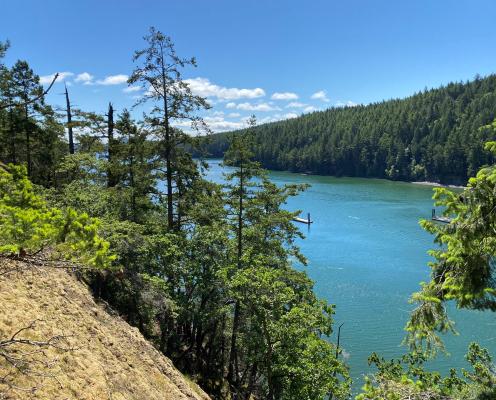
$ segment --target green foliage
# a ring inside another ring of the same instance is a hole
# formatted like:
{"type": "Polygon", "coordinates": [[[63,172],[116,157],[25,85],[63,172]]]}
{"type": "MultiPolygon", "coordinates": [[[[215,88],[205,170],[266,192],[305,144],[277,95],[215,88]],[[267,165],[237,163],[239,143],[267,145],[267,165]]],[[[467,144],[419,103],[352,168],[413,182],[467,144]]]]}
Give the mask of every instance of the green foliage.
{"type": "Polygon", "coordinates": [[[264,382],[262,386],[256,389],[257,395],[261,398],[290,399],[322,399],[331,394],[338,398],[346,398],[349,393],[350,381],[347,368],[336,358],[336,348],[321,337],[331,335],[332,317],[334,307],[316,299],[312,291],[313,284],[304,273],[295,271],[292,267],[274,268],[266,265],[264,256],[260,255],[250,265],[243,269],[235,271],[233,275],[226,273],[225,278],[231,296],[240,303],[244,322],[240,327],[239,336],[244,359],[248,366],[251,374],[256,375],[253,370],[257,370],[264,382]]]}
{"type": "MultiPolygon", "coordinates": [[[[495,232],[496,220],[496,165],[481,168],[476,176],[470,179],[467,188],[461,193],[456,193],[444,188],[436,188],[434,196],[435,204],[444,208],[444,215],[452,218],[450,224],[442,225],[432,221],[421,221],[422,227],[433,235],[441,248],[428,252],[435,259],[429,265],[431,269],[431,281],[422,285],[422,290],[412,296],[412,301],[418,303],[407,326],[408,335],[407,340],[414,350],[419,351],[426,350],[433,353],[442,343],[435,333],[453,330],[453,326],[448,318],[444,303],[452,300],[461,308],[496,311],[496,290],[494,270],[494,261],[496,254],[496,236],[495,232]]],[[[495,142],[488,142],[485,148],[496,153],[495,142]]]]}
{"type": "MultiPolygon", "coordinates": [[[[296,119],[256,127],[254,117],[242,133],[217,135],[210,148],[217,156],[225,154],[226,185],[205,181],[203,163],[193,159],[189,149],[198,154],[201,140],[169,125],[169,121],[190,120],[195,131],[209,131],[195,112],[209,106],[203,98],[194,95],[181,76],[182,67],[196,64],[195,60],[178,58],[171,39],[153,28],[145,38],[147,48],[136,52],[133,60],[141,62],[130,76],[129,83],[142,85],[147,91],[139,102],[152,101],[152,112],[136,122],[125,109],[114,124],[112,107],[106,116],[75,109],[70,126],[76,130],[76,154],[67,155],[63,124],[44,100],[39,78],[24,60],[9,67],[1,62],[9,43],[0,43],[0,161],[16,164],[0,168],[0,255],[26,258],[46,249],[52,257],[99,267],[87,275],[96,295],[107,301],[159,348],[182,371],[195,378],[214,399],[314,400],[349,398],[350,376],[337,348],[328,340],[332,332],[334,306],[316,298],[309,276],[294,269],[291,261],[307,262],[295,242],[303,236],[291,220],[297,213],[284,209],[287,199],[305,189],[305,185],[276,186],[262,167],[327,174],[461,182],[495,159],[496,142],[487,143],[488,154],[482,151],[482,142],[495,138],[496,123],[476,129],[494,119],[496,76],[420,93],[410,98],[309,114],[296,119]]],[[[386,361],[373,354],[370,359],[379,371],[367,381],[359,400],[448,399],[493,400],[496,389],[495,368],[487,351],[472,343],[467,358],[475,371],[442,378],[439,373],[424,371],[423,362],[443,343],[436,334],[454,329],[443,304],[454,300],[460,307],[496,310],[494,277],[496,166],[482,168],[461,195],[439,188],[434,199],[454,221],[445,227],[425,220],[421,225],[435,236],[442,249],[433,251],[432,278],[412,300],[419,303],[407,327],[413,351],[398,361],[386,361]]]]}
{"type": "MultiPolygon", "coordinates": [[[[43,96],[43,88],[40,84],[39,78],[25,61],[18,60],[11,68],[0,63],[0,158],[3,162],[24,163],[27,167],[29,178],[35,183],[47,186],[55,184],[56,179],[55,174],[56,165],[63,156],[65,147],[63,140],[64,131],[63,127],[57,120],[57,116],[51,107],[45,104],[43,96]]],[[[0,53],[4,52],[7,47],[0,45],[0,53]]]]}
{"type": "Polygon", "coordinates": [[[159,150],[157,154],[165,166],[161,171],[166,184],[164,196],[166,200],[168,226],[170,230],[179,231],[182,227],[182,218],[190,205],[187,193],[199,178],[196,164],[185,148],[195,149],[198,140],[179,129],[172,128],[172,122],[189,121],[191,129],[195,130],[198,136],[204,132],[209,133],[208,127],[197,113],[199,110],[211,108],[205,98],[194,94],[189,86],[182,78],[182,69],[187,66],[196,66],[195,58],[180,58],[176,53],[174,44],[170,37],[151,27],[148,34],[144,37],[147,47],[134,53],[133,61],[139,61],[141,65],[137,66],[128,79],[128,84],[139,84],[146,92],[137,100],[136,105],[151,101],[154,105],[151,111],[145,118],[152,128],[154,134],[158,139],[159,150]]]}
{"type": "MultiPolygon", "coordinates": [[[[289,120],[260,125],[254,129],[254,159],[262,163],[265,168],[326,175],[372,177],[400,180],[428,180],[446,183],[463,184],[482,166],[492,162],[493,157],[482,150],[486,141],[496,139],[493,131],[478,128],[493,121],[496,115],[496,74],[483,78],[476,77],[472,82],[460,83],[451,83],[441,88],[423,91],[405,99],[385,101],[364,106],[335,108],[303,115],[289,120]]],[[[213,135],[207,149],[212,156],[221,157],[229,146],[230,132],[213,135]]]]}
{"type": "Polygon", "coordinates": [[[338,358],[336,348],[325,339],[331,334],[333,307],[317,299],[312,291],[313,285],[305,273],[295,271],[288,261],[293,257],[303,263],[307,262],[295,244],[295,239],[303,236],[291,221],[296,213],[287,211],[282,208],[288,197],[297,195],[306,186],[296,185],[277,186],[270,181],[258,162],[253,161],[252,136],[255,121],[252,117],[249,128],[245,133],[232,136],[230,148],[225,154],[224,165],[232,167],[226,175],[225,200],[231,250],[226,264],[219,272],[233,307],[228,372],[228,379],[232,393],[243,398],[254,397],[268,399],[323,399],[332,394],[336,398],[346,398],[349,393],[350,381],[347,368],[338,358]]]}
{"type": "Polygon", "coordinates": [[[462,376],[451,368],[449,376],[443,378],[439,373],[425,370],[424,363],[427,359],[422,355],[407,354],[399,360],[386,361],[374,353],[369,358],[369,364],[374,364],[378,371],[372,376],[367,378],[361,394],[356,396],[356,400],[438,400],[487,400],[494,399],[496,395],[496,369],[488,352],[475,343],[471,343],[466,357],[473,369],[473,373],[462,369],[462,376]]]}
{"type": "Polygon", "coordinates": [[[81,214],[70,208],[66,209],[50,208],[42,197],[36,193],[31,183],[26,176],[26,168],[10,165],[6,167],[0,167],[0,227],[2,234],[0,241],[0,253],[6,254],[29,255],[37,253],[48,247],[52,252],[52,256],[80,262],[92,267],[103,268],[109,267],[113,259],[109,252],[109,243],[98,236],[98,221],[83,213],[81,214]]]}
{"type": "MultiPolygon", "coordinates": [[[[399,400],[408,399],[421,400],[425,399],[440,400],[454,399],[487,400],[496,398],[496,370],[488,351],[475,343],[470,344],[466,359],[473,367],[473,372],[462,370],[463,379],[453,369],[448,377],[442,378],[438,372],[428,372],[422,366],[429,356],[433,356],[444,345],[437,333],[454,332],[454,323],[448,319],[445,303],[451,300],[460,308],[496,311],[496,291],[494,271],[494,263],[496,252],[496,202],[496,165],[480,168],[476,176],[470,179],[467,187],[461,193],[437,187],[434,194],[435,205],[444,208],[443,215],[451,219],[447,225],[423,219],[421,226],[435,237],[435,241],[441,247],[428,253],[435,259],[429,265],[431,269],[431,281],[421,284],[421,290],[413,295],[411,301],[417,304],[406,327],[407,333],[406,340],[412,351],[400,360],[386,361],[373,353],[368,362],[377,365],[378,372],[366,381],[362,394],[356,400],[375,400],[384,399],[399,400]]],[[[488,142],[484,148],[496,155],[496,142],[488,142]]],[[[481,130],[496,130],[494,122],[481,130]]]]}

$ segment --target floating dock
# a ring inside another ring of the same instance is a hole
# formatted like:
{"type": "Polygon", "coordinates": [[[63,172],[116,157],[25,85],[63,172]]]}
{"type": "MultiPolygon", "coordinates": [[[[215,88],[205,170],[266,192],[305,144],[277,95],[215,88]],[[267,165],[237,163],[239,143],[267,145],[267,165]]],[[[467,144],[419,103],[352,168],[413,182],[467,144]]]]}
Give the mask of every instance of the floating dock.
{"type": "Polygon", "coordinates": [[[437,216],[436,214],[436,210],[434,209],[432,209],[432,220],[435,221],[443,223],[451,223],[452,219],[448,217],[442,216],[437,216]]]}
{"type": "Polygon", "coordinates": [[[313,222],[310,217],[310,213],[307,214],[307,219],[302,218],[298,217],[295,217],[294,216],[293,221],[306,224],[309,225],[313,223],[313,222]]]}

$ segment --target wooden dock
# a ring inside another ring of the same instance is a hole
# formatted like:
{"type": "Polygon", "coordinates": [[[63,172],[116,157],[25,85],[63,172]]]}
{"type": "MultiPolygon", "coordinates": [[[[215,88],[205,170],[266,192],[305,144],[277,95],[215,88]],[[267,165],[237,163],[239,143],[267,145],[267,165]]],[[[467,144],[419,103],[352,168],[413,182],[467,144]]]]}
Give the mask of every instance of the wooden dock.
{"type": "Polygon", "coordinates": [[[298,217],[295,217],[294,216],[293,221],[306,224],[309,225],[313,223],[313,222],[310,217],[310,213],[307,214],[307,219],[302,218],[298,217]]]}
{"type": "Polygon", "coordinates": [[[432,220],[435,221],[443,223],[447,223],[447,224],[451,223],[452,219],[448,217],[442,216],[437,216],[436,214],[436,210],[434,209],[432,209],[432,220]]]}

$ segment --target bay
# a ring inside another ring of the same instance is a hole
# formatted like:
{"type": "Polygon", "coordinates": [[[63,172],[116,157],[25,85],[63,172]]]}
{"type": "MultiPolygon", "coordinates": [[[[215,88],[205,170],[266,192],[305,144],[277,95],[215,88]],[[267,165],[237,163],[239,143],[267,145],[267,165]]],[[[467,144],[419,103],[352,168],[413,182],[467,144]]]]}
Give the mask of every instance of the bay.
{"type": "MultiPolygon", "coordinates": [[[[305,219],[308,211],[314,223],[309,227],[301,223],[300,228],[307,237],[298,243],[308,262],[308,266],[294,265],[299,269],[305,270],[315,283],[315,290],[318,296],[336,305],[335,328],[342,323],[341,342],[354,382],[354,391],[358,390],[363,383],[363,376],[373,370],[367,363],[367,358],[374,351],[387,359],[400,356],[408,350],[401,344],[405,334],[404,328],[412,306],[408,302],[410,295],[419,289],[419,282],[428,280],[429,274],[427,250],[435,247],[432,236],[421,229],[419,219],[430,218],[433,204],[431,187],[377,179],[339,178],[270,171],[270,179],[278,185],[298,183],[311,184],[310,188],[298,196],[289,200],[286,207],[291,210],[301,210],[305,219]]],[[[427,364],[429,368],[448,373],[450,368],[468,367],[464,357],[470,341],[477,341],[496,356],[496,317],[490,312],[459,310],[449,304],[450,315],[455,322],[459,335],[448,334],[443,337],[449,356],[441,355],[427,364]]],[[[211,160],[207,178],[222,183],[224,170],[219,160],[211,160]]],[[[331,340],[336,340],[335,331],[331,340]]]]}

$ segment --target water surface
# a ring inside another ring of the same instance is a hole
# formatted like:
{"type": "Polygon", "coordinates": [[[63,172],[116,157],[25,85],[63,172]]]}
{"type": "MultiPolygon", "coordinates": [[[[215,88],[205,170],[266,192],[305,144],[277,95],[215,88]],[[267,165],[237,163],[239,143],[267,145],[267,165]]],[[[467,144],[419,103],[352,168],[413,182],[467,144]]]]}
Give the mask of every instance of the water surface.
{"type": "MultiPolygon", "coordinates": [[[[354,381],[355,390],[363,384],[362,375],[371,371],[367,363],[368,356],[374,351],[386,358],[398,357],[407,350],[401,344],[405,333],[403,329],[408,318],[411,307],[407,302],[411,293],[419,289],[419,282],[428,280],[429,275],[427,250],[435,246],[431,236],[420,228],[418,221],[423,218],[430,218],[432,206],[432,187],[377,179],[341,178],[297,174],[285,172],[270,172],[270,179],[277,184],[308,183],[312,187],[297,197],[289,200],[287,207],[292,210],[301,210],[304,217],[310,211],[313,223],[309,229],[302,223],[301,228],[307,237],[298,243],[309,262],[307,267],[295,266],[305,270],[314,281],[317,295],[336,305],[335,327],[342,323],[341,341],[354,381]]],[[[456,328],[460,335],[446,335],[444,339],[450,357],[442,356],[429,363],[430,367],[446,372],[451,368],[467,367],[464,357],[470,341],[478,341],[496,356],[496,316],[489,312],[457,310],[452,307],[451,316],[456,321],[456,328]]],[[[208,177],[217,182],[222,181],[222,169],[218,160],[212,162],[208,177]]]]}

